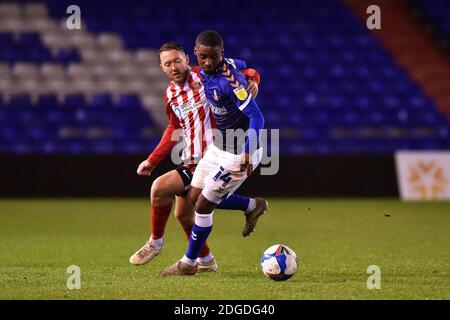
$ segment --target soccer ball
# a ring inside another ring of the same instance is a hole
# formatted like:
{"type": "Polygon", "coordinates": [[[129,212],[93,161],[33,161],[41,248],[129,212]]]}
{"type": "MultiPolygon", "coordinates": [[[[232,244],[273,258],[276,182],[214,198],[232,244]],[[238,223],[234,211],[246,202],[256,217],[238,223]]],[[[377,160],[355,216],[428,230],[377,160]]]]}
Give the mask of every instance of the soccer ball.
{"type": "Polygon", "coordinates": [[[263,254],[261,260],[261,265],[263,273],[269,278],[276,281],[282,281],[287,280],[293,276],[296,272],[298,267],[298,258],[296,254],[292,249],[285,245],[279,244],[269,247],[263,254]]]}

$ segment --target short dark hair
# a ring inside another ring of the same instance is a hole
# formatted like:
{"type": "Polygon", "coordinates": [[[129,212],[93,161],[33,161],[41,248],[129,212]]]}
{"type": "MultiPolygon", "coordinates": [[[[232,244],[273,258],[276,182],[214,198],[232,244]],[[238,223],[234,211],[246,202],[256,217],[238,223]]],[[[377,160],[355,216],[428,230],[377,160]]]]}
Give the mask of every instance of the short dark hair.
{"type": "Polygon", "coordinates": [[[185,52],[182,46],[176,42],[172,41],[168,42],[167,42],[162,45],[159,50],[159,53],[166,52],[164,51],[176,50],[185,53],[185,52]]]}
{"type": "Polygon", "coordinates": [[[219,33],[213,30],[207,30],[202,32],[197,36],[196,41],[196,46],[201,45],[212,47],[218,47],[223,48],[224,43],[223,39],[219,33]]]}

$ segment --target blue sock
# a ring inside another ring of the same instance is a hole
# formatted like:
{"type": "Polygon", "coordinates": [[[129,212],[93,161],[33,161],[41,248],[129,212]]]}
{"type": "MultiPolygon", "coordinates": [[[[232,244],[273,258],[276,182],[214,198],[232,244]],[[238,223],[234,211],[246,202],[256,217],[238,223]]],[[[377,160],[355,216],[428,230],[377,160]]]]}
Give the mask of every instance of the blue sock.
{"type": "Polygon", "coordinates": [[[247,209],[249,205],[250,200],[248,197],[242,196],[236,194],[232,194],[227,198],[222,201],[222,202],[216,207],[220,209],[231,210],[236,210],[247,211],[247,209]]]}
{"type": "Polygon", "coordinates": [[[207,215],[201,214],[196,213],[195,223],[192,229],[190,238],[189,239],[189,245],[188,249],[186,253],[186,257],[192,260],[197,259],[202,248],[212,230],[212,213],[207,215]],[[203,221],[198,220],[200,216],[203,221]],[[199,226],[198,224],[202,224],[204,226],[199,226]]]}

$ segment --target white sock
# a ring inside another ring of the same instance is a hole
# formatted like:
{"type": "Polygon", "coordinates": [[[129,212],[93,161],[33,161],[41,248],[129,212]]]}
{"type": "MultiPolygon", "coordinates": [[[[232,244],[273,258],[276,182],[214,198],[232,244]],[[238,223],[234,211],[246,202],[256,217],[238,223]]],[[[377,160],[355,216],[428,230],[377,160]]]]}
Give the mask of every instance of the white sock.
{"type": "Polygon", "coordinates": [[[164,238],[155,239],[151,238],[151,244],[157,248],[162,248],[164,240],[162,239],[164,238]]]}
{"type": "Polygon", "coordinates": [[[204,264],[208,263],[213,260],[214,257],[213,257],[210,252],[207,256],[203,257],[198,257],[197,260],[198,263],[204,264]]]}
{"type": "Polygon", "coordinates": [[[213,222],[213,212],[212,212],[209,214],[200,214],[196,212],[195,213],[195,223],[197,226],[205,228],[208,227],[212,226],[213,222]]]}
{"type": "Polygon", "coordinates": [[[251,198],[250,197],[248,207],[246,211],[246,213],[251,211],[255,209],[256,207],[256,203],[255,199],[251,198]]]}
{"type": "Polygon", "coordinates": [[[189,258],[185,255],[181,258],[181,261],[191,266],[195,266],[197,263],[195,259],[193,260],[189,258]]]}

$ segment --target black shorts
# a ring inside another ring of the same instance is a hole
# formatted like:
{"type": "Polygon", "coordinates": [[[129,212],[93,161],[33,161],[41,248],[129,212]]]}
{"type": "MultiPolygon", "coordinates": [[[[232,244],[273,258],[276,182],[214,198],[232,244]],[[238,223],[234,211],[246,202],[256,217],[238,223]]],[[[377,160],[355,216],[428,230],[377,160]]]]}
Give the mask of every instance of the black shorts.
{"type": "Polygon", "coordinates": [[[192,179],[196,166],[195,164],[191,164],[187,165],[183,164],[180,164],[176,169],[182,179],[184,186],[184,191],[181,195],[180,193],[179,196],[185,196],[188,194],[189,188],[190,188],[192,179]]]}

